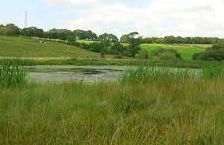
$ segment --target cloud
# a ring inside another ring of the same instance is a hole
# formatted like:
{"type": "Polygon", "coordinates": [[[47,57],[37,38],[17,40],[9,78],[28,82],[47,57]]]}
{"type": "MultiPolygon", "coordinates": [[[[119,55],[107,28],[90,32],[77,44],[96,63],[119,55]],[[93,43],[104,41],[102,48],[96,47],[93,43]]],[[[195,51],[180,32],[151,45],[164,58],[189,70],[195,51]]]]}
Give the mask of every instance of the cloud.
{"type": "Polygon", "coordinates": [[[74,7],[76,8],[82,6],[86,6],[84,7],[89,6],[93,6],[93,5],[98,3],[101,1],[97,0],[45,0],[49,3],[47,4],[55,5],[59,5],[63,6],[74,7]]]}
{"type": "MultiPolygon", "coordinates": [[[[97,33],[110,32],[114,33],[118,35],[132,31],[138,31],[144,35],[162,36],[169,35],[197,36],[224,36],[224,29],[222,15],[224,12],[224,0],[155,0],[144,1],[144,6],[134,7],[131,6],[126,3],[122,3],[122,1],[116,1],[108,3],[104,1],[100,0],[46,0],[53,5],[62,6],[71,11],[71,15],[75,12],[80,13],[78,12],[82,11],[82,13],[74,19],[65,22],[65,27],[72,29],[90,29],[97,32],[97,33]]],[[[129,3],[132,3],[133,0],[130,0],[129,3]]],[[[139,0],[139,3],[143,2],[142,0],[139,0]]]]}

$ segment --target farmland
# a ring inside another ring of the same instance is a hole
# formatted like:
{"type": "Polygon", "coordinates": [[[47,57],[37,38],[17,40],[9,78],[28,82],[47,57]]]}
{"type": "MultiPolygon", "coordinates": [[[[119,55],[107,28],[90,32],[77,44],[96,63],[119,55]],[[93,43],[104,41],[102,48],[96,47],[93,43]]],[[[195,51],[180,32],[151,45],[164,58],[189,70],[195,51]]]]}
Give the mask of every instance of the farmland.
{"type": "Polygon", "coordinates": [[[162,44],[143,44],[141,45],[142,49],[146,50],[150,53],[154,50],[160,48],[171,49],[176,50],[179,54],[180,52],[180,54],[184,60],[192,60],[193,55],[196,53],[202,52],[207,48],[212,46],[210,45],[193,45],[195,44],[189,45],[173,44],[174,45],[162,44]]]}

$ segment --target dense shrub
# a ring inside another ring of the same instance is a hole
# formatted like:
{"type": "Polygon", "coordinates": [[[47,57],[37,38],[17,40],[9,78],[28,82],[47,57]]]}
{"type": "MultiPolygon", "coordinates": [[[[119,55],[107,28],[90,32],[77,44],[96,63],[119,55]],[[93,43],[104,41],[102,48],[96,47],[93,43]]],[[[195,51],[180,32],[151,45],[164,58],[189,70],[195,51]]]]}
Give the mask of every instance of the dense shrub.
{"type": "Polygon", "coordinates": [[[119,55],[123,55],[126,48],[125,49],[125,45],[124,47],[121,43],[114,43],[111,48],[111,53],[114,54],[119,55]]]}
{"type": "Polygon", "coordinates": [[[110,43],[104,42],[99,42],[101,43],[95,42],[94,43],[90,43],[89,46],[89,50],[95,52],[101,53],[105,53],[109,52],[110,43]]]}
{"type": "Polygon", "coordinates": [[[30,28],[25,28],[21,30],[21,34],[25,36],[40,37],[41,39],[44,35],[44,33],[43,29],[41,29],[34,27],[28,27],[30,28]]]}
{"type": "Polygon", "coordinates": [[[148,51],[144,50],[140,50],[139,53],[138,58],[143,59],[148,59],[149,57],[148,51]]]}
{"type": "Polygon", "coordinates": [[[224,60],[224,45],[213,45],[212,48],[209,48],[205,50],[207,51],[200,53],[198,53],[193,56],[193,60],[199,60],[214,61],[220,61],[224,60]]]}
{"type": "Polygon", "coordinates": [[[20,34],[20,30],[19,27],[14,24],[9,24],[5,25],[0,25],[0,35],[15,36],[20,34]]]}
{"type": "Polygon", "coordinates": [[[159,49],[155,49],[152,53],[152,57],[159,58],[157,59],[164,60],[180,60],[182,59],[180,54],[175,50],[171,49],[165,49],[161,48],[159,49]]]}

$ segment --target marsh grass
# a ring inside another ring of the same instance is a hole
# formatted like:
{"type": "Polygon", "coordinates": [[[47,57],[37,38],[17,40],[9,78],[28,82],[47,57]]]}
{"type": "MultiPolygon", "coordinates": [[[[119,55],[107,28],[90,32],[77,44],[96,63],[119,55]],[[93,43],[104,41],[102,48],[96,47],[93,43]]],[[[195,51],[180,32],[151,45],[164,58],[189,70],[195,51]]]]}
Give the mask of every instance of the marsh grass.
{"type": "Polygon", "coordinates": [[[85,83],[41,84],[30,84],[20,88],[1,88],[0,95],[0,144],[9,145],[85,145],[90,145],[94,144],[101,145],[127,145],[131,144],[150,145],[165,145],[220,145],[224,144],[224,127],[223,123],[224,119],[224,102],[223,77],[211,77],[206,79],[199,77],[195,77],[184,71],[179,70],[175,72],[171,72],[166,69],[158,71],[159,69],[139,68],[124,74],[126,79],[122,82],[104,83],[89,84],[85,83]],[[128,81],[132,76],[134,81],[128,81]]]}
{"type": "Polygon", "coordinates": [[[140,66],[136,68],[132,68],[125,71],[120,79],[121,82],[146,82],[150,81],[163,80],[163,81],[172,79],[170,80],[176,81],[196,77],[196,73],[195,70],[189,69],[170,68],[164,67],[154,67],[140,66]]]}
{"type": "Polygon", "coordinates": [[[212,64],[208,64],[203,67],[202,76],[204,79],[220,78],[220,79],[224,77],[224,63],[222,62],[216,62],[212,64]]]}
{"type": "Polygon", "coordinates": [[[21,66],[23,62],[22,63],[20,62],[5,60],[6,61],[1,61],[0,66],[0,86],[3,87],[13,87],[21,85],[25,85],[27,83],[28,77],[27,73],[23,71],[21,66]]]}

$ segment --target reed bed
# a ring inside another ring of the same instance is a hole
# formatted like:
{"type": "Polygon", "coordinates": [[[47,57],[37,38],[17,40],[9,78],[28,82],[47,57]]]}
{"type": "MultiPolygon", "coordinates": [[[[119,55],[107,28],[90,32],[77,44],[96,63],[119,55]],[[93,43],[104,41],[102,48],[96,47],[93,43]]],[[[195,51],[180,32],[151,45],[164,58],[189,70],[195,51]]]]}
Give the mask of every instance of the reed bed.
{"type": "Polygon", "coordinates": [[[28,77],[27,73],[24,71],[23,70],[21,65],[23,64],[20,61],[19,63],[15,61],[11,61],[5,60],[6,61],[1,61],[0,66],[0,87],[12,87],[21,85],[25,85],[27,83],[28,77]]]}

